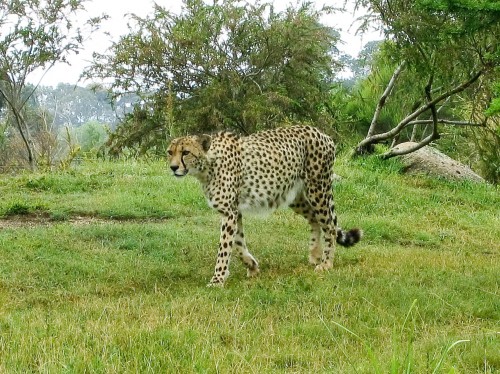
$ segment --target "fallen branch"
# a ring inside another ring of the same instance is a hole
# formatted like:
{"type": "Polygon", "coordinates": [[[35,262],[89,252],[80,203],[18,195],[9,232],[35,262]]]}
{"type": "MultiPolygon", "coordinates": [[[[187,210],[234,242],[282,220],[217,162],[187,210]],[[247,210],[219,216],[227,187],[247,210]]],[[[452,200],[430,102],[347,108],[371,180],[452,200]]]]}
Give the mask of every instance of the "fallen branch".
{"type": "Polygon", "coordinates": [[[413,146],[405,149],[400,150],[395,147],[396,148],[392,148],[387,152],[379,156],[383,159],[388,159],[397,156],[399,156],[411,153],[416,151],[424,147],[429,144],[434,140],[438,139],[439,137],[438,135],[437,138],[433,132],[432,134],[413,146]]]}
{"type": "Polygon", "coordinates": [[[357,145],[355,154],[362,154],[369,146],[391,138],[398,134],[411,122],[415,120],[423,113],[431,108],[443,100],[455,94],[463,91],[471,85],[483,74],[483,70],[480,70],[473,75],[470,79],[444,93],[428,102],[416,110],[398,123],[398,125],[388,132],[374,135],[367,137],[357,145]]]}
{"type": "MultiPolygon", "coordinates": [[[[481,127],[485,127],[485,123],[474,123],[466,121],[457,121],[451,120],[439,119],[436,121],[440,124],[459,126],[466,126],[481,127]]],[[[427,124],[432,124],[434,120],[415,120],[406,124],[405,127],[416,125],[427,124]]]]}
{"type": "MultiPolygon", "coordinates": [[[[440,136],[438,130],[438,116],[436,107],[436,103],[430,104],[431,115],[433,126],[432,137],[437,140],[440,136]]],[[[427,85],[425,88],[426,98],[428,103],[432,103],[432,95],[431,94],[432,86],[434,78],[434,74],[431,74],[427,85]]]]}
{"type": "Polygon", "coordinates": [[[379,100],[372,119],[367,135],[367,137],[371,137],[374,134],[380,113],[395,85],[397,79],[402,71],[405,64],[404,60],[397,68],[394,72],[387,86],[379,100]]]}
{"type": "Polygon", "coordinates": [[[411,147],[404,149],[397,150],[394,146],[388,151],[381,156],[383,159],[387,159],[393,157],[410,153],[422,148],[430,143],[434,140],[441,138],[438,131],[438,114],[435,102],[434,104],[433,102],[431,94],[433,80],[434,76],[431,73],[428,83],[425,88],[425,92],[427,101],[431,112],[431,119],[430,121],[433,125],[433,130],[431,134],[418,143],[411,147]]]}

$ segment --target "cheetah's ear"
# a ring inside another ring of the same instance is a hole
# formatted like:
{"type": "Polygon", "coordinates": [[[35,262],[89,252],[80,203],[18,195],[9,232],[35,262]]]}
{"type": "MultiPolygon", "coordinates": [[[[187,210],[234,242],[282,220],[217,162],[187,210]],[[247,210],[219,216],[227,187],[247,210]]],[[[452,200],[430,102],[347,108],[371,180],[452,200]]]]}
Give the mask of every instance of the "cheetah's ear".
{"type": "Polygon", "coordinates": [[[206,152],[209,150],[211,143],[212,138],[210,137],[212,136],[204,134],[202,135],[197,136],[197,140],[202,147],[202,149],[206,152]]]}

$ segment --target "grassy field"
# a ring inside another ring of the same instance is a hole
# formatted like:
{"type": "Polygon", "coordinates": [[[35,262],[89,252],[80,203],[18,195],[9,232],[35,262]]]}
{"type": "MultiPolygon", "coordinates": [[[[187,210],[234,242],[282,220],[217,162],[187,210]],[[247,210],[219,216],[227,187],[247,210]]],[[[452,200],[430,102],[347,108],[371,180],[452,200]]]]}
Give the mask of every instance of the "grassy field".
{"type": "Polygon", "coordinates": [[[193,179],[173,180],[162,163],[86,163],[66,172],[0,176],[0,306],[0,373],[313,373],[500,373],[500,193],[495,187],[400,175],[397,163],[381,164],[375,160],[354,161],[340,158],[336,172],[344,177],[335,187],[336,205],[342,227],[363,227],[366,237],[355,248],[338,250],[332,271],[317,275],[307,262],[308,228],[304,220],[288,211],[280,211],[266,218],[246,219],[248,247],[260,262],[262,272],[257,279],[246,279],[244,267],[236,259],[231,265],[231,275],[224,289],[206,288],[215,262],[220,217],[207,207],[198,185],[193,179]]]}

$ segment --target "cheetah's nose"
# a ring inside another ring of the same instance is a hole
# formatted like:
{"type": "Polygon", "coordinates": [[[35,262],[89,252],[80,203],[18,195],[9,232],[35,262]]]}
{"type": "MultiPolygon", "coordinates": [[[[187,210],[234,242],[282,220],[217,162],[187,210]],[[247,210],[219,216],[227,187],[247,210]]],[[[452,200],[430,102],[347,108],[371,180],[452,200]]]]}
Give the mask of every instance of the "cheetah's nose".
{"type": "Polygon", "coordinates": [[[175,173],[179,168],[179,166],[177,165],[171,165],[170,167],[173,172],[175,173]]]}

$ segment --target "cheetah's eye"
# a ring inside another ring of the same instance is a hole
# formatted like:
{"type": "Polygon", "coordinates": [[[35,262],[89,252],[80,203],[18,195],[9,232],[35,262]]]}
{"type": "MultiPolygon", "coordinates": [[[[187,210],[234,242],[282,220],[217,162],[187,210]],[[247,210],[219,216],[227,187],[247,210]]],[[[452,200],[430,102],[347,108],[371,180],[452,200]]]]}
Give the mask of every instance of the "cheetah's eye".
{"type": "Polygon", "coordinates": [[[191,152],[187,150],[183,150],[182,152],[182,156],[185,156],[189,154],[191,152]]]}
{"type": "Polygon", "coordinates": [[[173,153],[172,150],[168,150],[167,152],[171,157],[173,153]]]}

